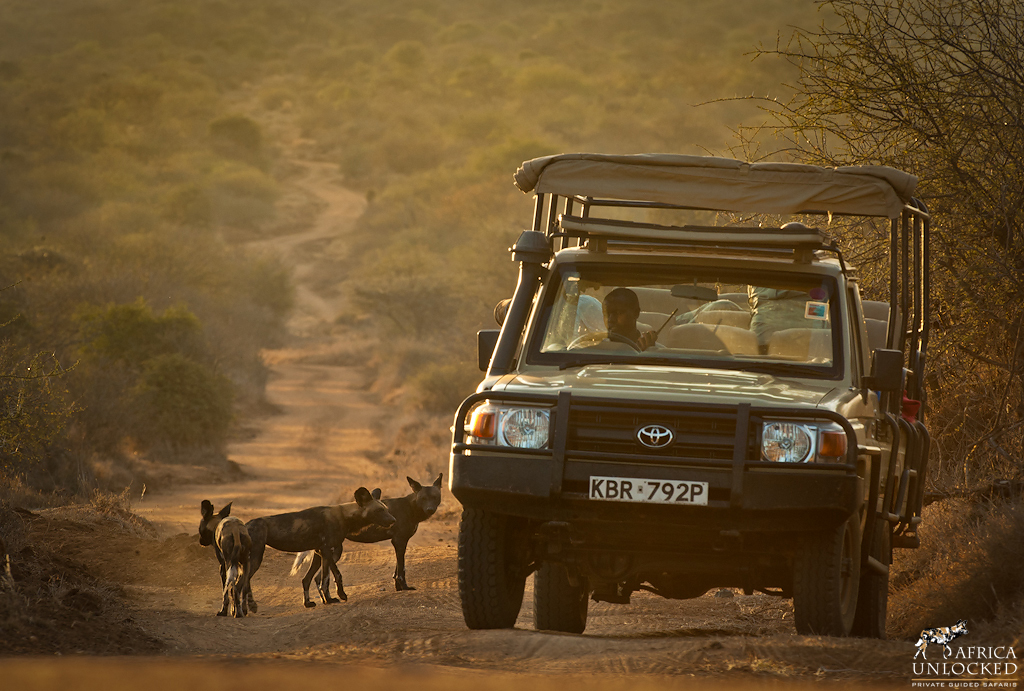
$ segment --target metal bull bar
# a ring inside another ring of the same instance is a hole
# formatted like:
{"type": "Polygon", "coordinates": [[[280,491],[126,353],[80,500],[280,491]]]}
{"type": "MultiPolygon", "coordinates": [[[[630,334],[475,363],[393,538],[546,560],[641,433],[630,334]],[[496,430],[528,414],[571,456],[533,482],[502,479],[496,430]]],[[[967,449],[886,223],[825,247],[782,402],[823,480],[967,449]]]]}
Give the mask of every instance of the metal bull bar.
{"type": "MultiPolygon", "coordinates": [[[[552,458],[550,495],[561,493],[566,455],[566,445],[569,434],[569,412],[571,408],[571,392],[563,391],[556,396],[530,393],[485,391],[471,395],[461,405],[456,413],[453,431],[452,453],[461,453],[467,451],[492,452],[499,448],[500,452],[552,458]],[[465,443],[465,419],[473,406],[484,401],[500,403],[545,406],[552,409],[549,449],[533,449],[465,443]]],[[[784,408],[754,407],[747,403],[737,405],[719,404],[685,404],[659,401],[656,408],[660,411],[681,411],[694,410],[718,412],[736,412],[736,429],[733,447],[733,458],[729,461],[701,459],[701,463],[732,467],[732,484],[729,503],[734,508],[742,505],[744,473],[746,469],[756,467],[780,467],[780,463],[747,458],[750,437],[749,422],[752,418],[799,421],[826,420],[838,424],[847,436],[846,463],[812,463],[815,469],[856,471],[857,457],[865,454],[858,446],[855,432],[847,419],[833,411],[784,408]]],[[[660,455],[638,454],[620,454],[624,462],[639,462],[662,459],[660,455]]],[[[631,406],[631,402],[627,400],[585,397],[586,403],[631,406]]],[[[878,479],[873,482],[872,492],[876,494],[878,479]]],[[[642,410],[649,406],[636,406],[637,410],[642,410]]]]}

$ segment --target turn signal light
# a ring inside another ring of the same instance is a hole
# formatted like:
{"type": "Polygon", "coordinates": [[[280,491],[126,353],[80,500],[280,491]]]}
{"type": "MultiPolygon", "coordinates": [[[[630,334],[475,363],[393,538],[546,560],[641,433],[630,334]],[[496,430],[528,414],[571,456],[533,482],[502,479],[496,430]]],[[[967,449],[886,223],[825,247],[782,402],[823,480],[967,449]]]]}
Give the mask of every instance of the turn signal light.
{"type": "Polygon", "coordinates": [[[473,414],[467,431],[471,436],[482,439],[493,439],[495,435],[496,425],[496,415],[493,410],[477,409],[473,414]]]}
{"type": "Polygon", "coordinates": [[[847,450],[847,437],[845,432],[829,431],[822,431],[820,441],[819,456],[829,458],[842,458],[846,456],[847,450]]]}

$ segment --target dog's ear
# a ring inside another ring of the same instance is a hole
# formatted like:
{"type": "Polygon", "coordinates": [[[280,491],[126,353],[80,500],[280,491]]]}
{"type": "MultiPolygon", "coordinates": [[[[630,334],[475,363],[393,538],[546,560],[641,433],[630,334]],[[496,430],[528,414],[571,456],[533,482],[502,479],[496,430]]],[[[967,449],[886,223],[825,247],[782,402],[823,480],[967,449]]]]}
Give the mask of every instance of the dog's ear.
{"type": "Polygon", "coordinates": [[[375,488],[371,493],[371,495],[374,499],[379,501],[381,498],[382,490],[379,488],[375,488]]]}
{"type": "Polygon", "coordinates": [[[422,485],[410,477],[407,476],[407,480],[409,484],[414,491],[414,492],[418,492],[422,489],[422,485]]]}
{"type": "Polygon", "coordinates": [[[218,513],[218,516],[222,519],[227,517],[230,515],[231,507],[233,502],[230,502],[222,508],[218,513]]]}
{"type": "Polygon", "coordinates": [[[354,497],[357,504],[361,507],[363,507],[373,501],[373,497],[367,488],[363,487],[359,487],[354,493],[354,497]]]}
{"type": "Polygon", "coordinates": [[[201,515],[204,520],[208,520],[212,517],[213,513],[213,507],[212,503],[208,500],[203,500],[201,504],[201,515]]]}
{"type": "Polygon", "coordinates": [[[433,484],[436,488],[440,489],[442,484],[442,481],[443,473],[439,473],[438,477],[436,479],[433,484]]]}

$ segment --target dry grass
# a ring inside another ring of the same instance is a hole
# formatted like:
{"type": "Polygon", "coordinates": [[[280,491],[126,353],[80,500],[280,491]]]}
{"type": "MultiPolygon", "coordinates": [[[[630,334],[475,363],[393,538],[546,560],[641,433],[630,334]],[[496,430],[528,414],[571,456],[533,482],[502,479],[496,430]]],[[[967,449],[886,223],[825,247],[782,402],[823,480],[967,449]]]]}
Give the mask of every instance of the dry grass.
{"type": "Polygon", "coordinates": [[[1019,633],[1024,627],[1024,581],[1021,577],[1021,566],[1024,562],[1024,499],[1019,498],[972,504],[964,499],[950,499],[926,507],[921,530],[922,547],[918,550],[897,552],[893,563],[889,609],[889,629],[892,636],[915,638],[923,628],[953,624],[959,619],[968,620],[973,646],[986,636],[1007,645],[1007,633],[1019,633]]]}
{"type": "Polygon", "coordinates": [[[70,524],[90,526],[87,530],[112,530],[139,535],[152,532],[144,520],[130,513],[125,495],[96,494],[92,504],[70,505],[37,513],[13,506],[5,499],[0,499],[0,632],[0,654],[43,654],[84,652],[96,654],[155,653],[161,645],[137,626],[130,618],[119,586],[93,577],[82,565],[39,537],[40,533],[62,534],[62,526],[70,524]]]}

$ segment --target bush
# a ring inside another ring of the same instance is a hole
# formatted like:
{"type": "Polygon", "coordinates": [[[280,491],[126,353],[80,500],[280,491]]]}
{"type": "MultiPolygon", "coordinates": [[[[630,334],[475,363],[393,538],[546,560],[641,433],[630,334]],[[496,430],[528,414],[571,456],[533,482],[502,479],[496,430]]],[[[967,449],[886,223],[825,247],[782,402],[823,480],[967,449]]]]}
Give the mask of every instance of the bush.
{"type": "Polygon", "coordinates": [[[151,445],[162,443],[174,448],[197,445],[213,445],[222,442],[232,418],[231,408],[233,397],[232,386],[228,379],[189,359],[178,353],[156,356],[147,362],[134,393],[139,407],[140,428],[136,430],[136,437],[144,443],[151,445]]]}
{"type": "Polygon", "coordinates": [[[406,69],[414,69],[423,65],[426,60],[426,54],[422,42],[411,40],[397,42],[385,55],[386,60],[406,69]]]}
{"type": "Polygon", "coordinates": [[[216,145],[225,149],[227,153],[239,153],[247,155],[254,155],[259,153],[262,145],[262,131],[258,123],[250,118],[240,115],[231,115],[214,120],[209,126],[209,132],[216,145]]]}
{"type": "Polygon", "coordinates": [[[151,358],[174,353],[186,353],[199,356],[201,349],[201,327],[197,318],[184,306],[170,307],[157,317],[143,298],[139,298],[134,303],[108,306],[100,308],[90,307],[83,308],[78,315],[81,337],[84,342],[82,349],[87,356],[95,356],[125,363],[131,367],[138,368],[151,358]]]}
{"type": "Polygon", "coordinates": [[[63,380],[64,371],[53,356],[39,355],[32,357],[21,356],[9,343],[0,344],[0,398],[4,403],[0,416],[0,477],[13,478],[30,470],[44,460],[63,431],[74,409],[63,380]]]}
{"type": "MultiPolygon", "coordinates": [[[[1021,620],[1014,626],[1011,620],[1024,614],[1024,583],[1020,576],[1020,566],[1024,561],[1024,500],[1019,499],[975,504],[966,499],[950,499],[926,507],[920,531],[922,547],[917,550],[896,552],[891,574],[891,589],[889,610],[890,631],[903,638],[914,638],[924,628],[966,619],[1001,631],[1020,630],[1021,620]]],[[[986,630],[983,625],[978,631],[972,624],[971,633],[979,634],[986,630]]]]}
{"type": "Polygon", "coordinates": [[[191,226],[197,228],[207,228],[211,225],[213,214],[211,202],[208,195],[198,186],[194,184],[187,184],[174,189],[166,198],[163,205],[163,217],[176,224],[191,226]]]}
{"type": "Polygon", "coordinates": [[[95,152],[104,146],[106,139],[106,126],[104,114],[100,111],[93,109],[84,109],[69,114],[57,121],[54,128],[54,139],[63,146],[88,152],[95,152]]]}
{"type": "Polygon", "coordinates": [[[415,390],[414,397],[421,407],[428,412],[450,414],[455,411],[464,399],[474,391],[480,379],[480,373],[474,366],[464,363],[450,363],[438,364],[430,363],[411,379],[411,383],[415,390]]]}

